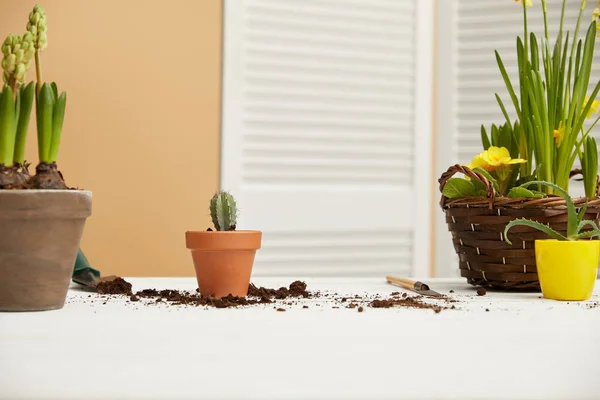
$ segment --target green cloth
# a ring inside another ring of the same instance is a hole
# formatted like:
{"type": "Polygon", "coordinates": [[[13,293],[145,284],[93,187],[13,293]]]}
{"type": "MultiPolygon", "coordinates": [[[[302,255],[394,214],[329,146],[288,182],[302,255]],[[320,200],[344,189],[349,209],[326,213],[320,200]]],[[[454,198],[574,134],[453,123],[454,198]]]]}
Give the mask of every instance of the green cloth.
{"type": "Polygon", "coordinates": [[[100,275],[100,271],[93,269],[81,249],[79,249],[78,252],[74,268],[73,275],[74,276],[80,273],[84,270],[88,269],[95,275],[93,276],[99,277],[100,275]]]}

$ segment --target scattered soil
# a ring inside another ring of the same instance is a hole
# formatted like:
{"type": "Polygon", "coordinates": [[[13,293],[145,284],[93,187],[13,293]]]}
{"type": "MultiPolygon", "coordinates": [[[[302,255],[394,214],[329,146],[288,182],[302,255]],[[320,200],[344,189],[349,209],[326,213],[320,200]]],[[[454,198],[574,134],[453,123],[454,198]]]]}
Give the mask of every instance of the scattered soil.
{"type": "Polygon", "coordinates": [[[380,299],[376,299],[370,302],[369,306],[373,308],[384,308],[403,307],[407,308],[430,309],[437,313],[443,310],[447,309],[451,309],[455,306],[450,307],[445,305],[429,303],[422,300],[423,296],[417,295],[419,296],[404,297],[401,299],[396,298],[380,299]]]}
{"type": "Polygon", "coordinates": [[[101,294],[111,294],[116,295],[120,294],[127,295],[131,295],[132,285],[120,277],[110,281],[99,282],[96,287],[97,292],[101,294]]]}
{"type": "Polygon", "coordinates": [[[480,287],[480,288],[477,289],[477,295],[480,296],[485,296],[487,292],[485,288],[480,287]]]}
{"type": "Polygon", "coordinates": [[[36,168],[36,174],[31,178],[27,184],[28,187],[32,189],[50,189],[65,190],[70,189],[65,183],[63,175],[58,169],[56,163],[45,163],[41,162],[36,168]]]}
{"type": "MultiPolygon", "coordinates": [[[[96,288],[101,297],[105,299],[110,297],[109,295],[128,295],[130,301],[139,303],[148,306],[161,304],[170,305],[202,306],[218,308],[229,308],[262,304],[275,303],[274,309],[279,312],[285,312],[283,305],[291,306],[300,304],[297,300],[306,299],[329,299],[332,303],[332,308],[337,309],[342,308],[355,309],[359,312],[363,312],[366,305],[375,308],[388,308],[397,307],[431,309],[438,313],[442,310],[457,308],[453,305],[448,304],[458,301],[445,296],[434,300],[442,300],[442,304],[434,303],[428,303],[422,300],[424,296],[417,296],[409,297],[407,293],[393,292],[391,298],[381,299],[376,295],[368,296],[340,296],[336,293],[308,292],[306,283],[301,281],[294,281],[287,287],[280,287],[279,289],[260,287],[250,283],[247,297],[227,296],[220,298],[208,296],[202,296],[198,289],[191,291],[183,291],[167,289],[163,290],[148,288],[132,293],[132,284],[119,277],[113,280],[100,282],[96,288]]],[[[302,304],[303,309],[309,308],[307,304],[302,304]]],[[[322,304],[315,304],[318,308],[322,304]]]]}

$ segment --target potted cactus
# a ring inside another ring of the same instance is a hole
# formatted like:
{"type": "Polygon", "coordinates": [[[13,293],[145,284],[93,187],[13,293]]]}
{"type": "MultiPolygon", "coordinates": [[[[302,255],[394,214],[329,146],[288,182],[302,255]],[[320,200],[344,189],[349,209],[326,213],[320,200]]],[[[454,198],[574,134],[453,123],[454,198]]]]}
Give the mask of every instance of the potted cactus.
{"type": "Polygon", "coordinates": [[[512,244],[508,236],[508,231],[517,226],[524,226],[536,229],[548,235],[551,239],[535,240],[535,252],[538,275],[543,296],[548,299],[572,301],[586,300],[590,298],[592,294],[597,275],[600,250],[600,240],[588,240],[600,236],[600,231],[594,221],[583,219],[587,209],[587,204],[583,205],[578,214],[572,199],[565,190],[554,184],[541,181],[533,181],[520,185],[524,188],[534,185],[548,186],[565,199],[567,207],[567,224],[566,237],[549,226],[536,221],[525,219],[514,220],[507,224],[504,233],[504,238],[507,243],[512,244]],[[586,226],[592,227],[590,230],[582,231],[586,226]]]}
{"type": "Polygon", "coordinates": [[[261,246],[262,232],[250,230],[236,230],[237,220],[237,209],[236,202],[232,195],[224,191],[220,191],[214,195],[210,202],[210,212],[215,230],[209,229],[205,231],[186,231],[186,247],[191,250],[200,292],[203,296],[222,297],[229,295],[244,297],[247,293],[256,252],[261,246]]]}
{"type": "Polygon", "coordinates": [[[27,311],[63,308],[86,220],[91,213],[91,191],[69,190],[56,166],[66,104],[66,96],[64,92],[59,95],[57,85],[42,82],[40,53],[47,45],[47,21],[43,8],[37,4],[29,16],[26,33],[22,35],[8,35],[2,46],[3,59],[2,63],[4,84],[0,96],[0,267],[0,311],[27,311]],[[30,176],[24,159],[26,138],[34,97],[35,99],[39,162],[34,176],[30,176]],[[37,82],[25,85],[26,76],[33,57],[35,61],[37,82]]]}

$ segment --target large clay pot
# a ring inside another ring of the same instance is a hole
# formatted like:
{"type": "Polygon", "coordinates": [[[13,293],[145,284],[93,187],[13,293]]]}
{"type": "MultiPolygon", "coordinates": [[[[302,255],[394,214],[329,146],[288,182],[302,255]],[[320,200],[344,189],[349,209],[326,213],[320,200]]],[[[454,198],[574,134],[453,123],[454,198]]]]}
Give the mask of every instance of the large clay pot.
{"type": "Polygon", "coordinates": [[[86,220],[91,215],[92,193],[88,191],[70,190],[0,190],[0,311],[35,311],[61,309],[64,305],[86,220]]]}
{"type": "Polygon", "coordinates": [[[191,250],[200,292],[204,296],[223,297],[229,295],[244,297],[247,293],[256,252],[261,246],[262,233],[258,231],[190,231],[186,232],[186,247],[191,250]]]}

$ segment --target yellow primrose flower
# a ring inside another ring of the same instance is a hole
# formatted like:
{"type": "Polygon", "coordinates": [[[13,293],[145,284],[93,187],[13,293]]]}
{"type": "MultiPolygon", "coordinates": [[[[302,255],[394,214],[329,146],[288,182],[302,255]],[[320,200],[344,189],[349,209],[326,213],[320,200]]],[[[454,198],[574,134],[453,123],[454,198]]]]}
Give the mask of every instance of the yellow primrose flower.
{"type": "Polygon", "coordinates": [[[593,10],[592,17],[592,21],[596,21],[599,18],[600,14],[600,8],[596,8],[593,10]]]}
{"type": "MultiPolygon", "coordinates": [[[[586,118],[590,119],[593,115],[594,114],[598,113],[599,109],[599,102],[598,100],[594,100],[591,105],[590,109],[588,111],[586,118]]],[[[589,96],[586,96],[584,103],[585,105],[589,100],[589,96]]]]}
{"type": "Polygon", "coordinates": [[[559,125],[558,129],[554,129],[553,136],[556,142],[557,147],[560,147],[561,143],[564,138],[565,130],[565,125],[564,127],[562,120],[559,124],[559,125]]]}
{"type": "Polygon", "coordinates": [[[487,165],[489,169],[494,170],[500,166],[517,164],[526,162],[526,160],[518,158],[519,159],[512,159],[509,152],[507,148],[501,147],[491,146],[488,150],[482,153],[482,157],[484,161],[487,165]]]}
{"type": "Polygon", "coordinates": [[[475,155],[472,160],[470,164],[467,165],[468,169],[472,169],[480,167],[484,169],[486,169],[486,164],[482,157],[483,153],[482,151],[482,153],[475,155]]]}
{"type": "Polygon", "coordinates": [[[529,7],[533,6],[532,5],[532,0],[514,0],[515,4],[517,2],[521,2],[524,8],[525,4],[529,7]]]}

